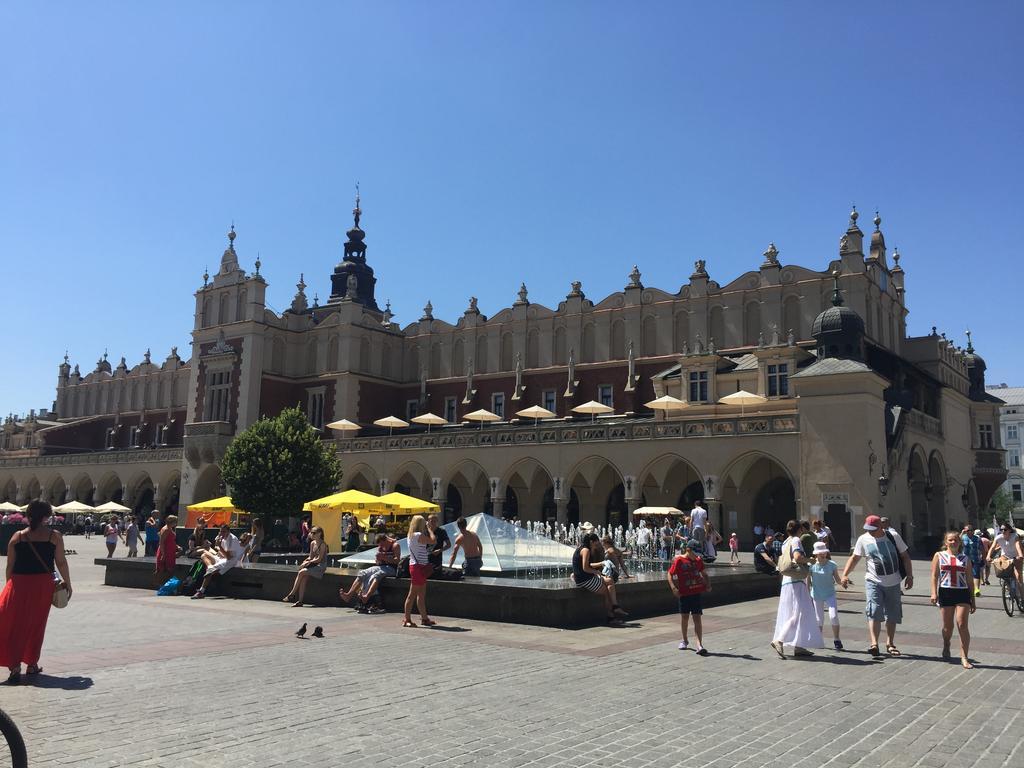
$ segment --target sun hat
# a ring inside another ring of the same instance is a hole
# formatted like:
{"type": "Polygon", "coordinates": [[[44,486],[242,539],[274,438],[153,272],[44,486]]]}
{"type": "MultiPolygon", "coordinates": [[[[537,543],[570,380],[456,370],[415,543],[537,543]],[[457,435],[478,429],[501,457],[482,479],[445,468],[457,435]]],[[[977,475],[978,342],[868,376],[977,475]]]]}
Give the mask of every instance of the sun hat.
{"type": "Polygon", "coordinates": [[[864,530],[871,531],[878,530],[881,525],[881,518],[876,515],[869,515],[865,520],[863,527],[864,530]]]}
{"type": "Polygon", "coordinates": [[[817,541],[813,546],[813,554],[828,554],[829,550],[827,544],[822,541],[817,541]]]}
{"type": "Polygon", "coordinates": [[[594,531],[594,525],[588,521],[581,524],[580,529],[584,531],[594,531]]]}
{"type": "Polygon", "coordinates": [[[974,535],[978,535],[980,536],[982,532],[980,529],[976,529],[973,531],[974,535]]]}

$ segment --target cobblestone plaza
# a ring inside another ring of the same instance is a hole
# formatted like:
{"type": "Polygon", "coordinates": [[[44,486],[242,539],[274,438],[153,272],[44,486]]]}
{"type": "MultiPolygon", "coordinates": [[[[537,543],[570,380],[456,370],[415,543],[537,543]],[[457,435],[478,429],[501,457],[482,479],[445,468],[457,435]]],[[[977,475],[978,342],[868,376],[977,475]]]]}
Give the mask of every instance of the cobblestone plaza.
{"type": "Polygon", "coordinates": [[[399,615],[365,616],[334,607],[293,609],[272,602],[213,599],[197,602],[102,586],[102,568],[92,565],[103,540],[70,537],[68,543],[76,593],[69,610],[52,612],[37,685],[1,689],[0,701],[25,733],[32,766],[378,766],[737,766],[1018,766],[1023,764],[1022,618],[1007,618],[993,586],[987,589],[972,620],[974,671],[939,660],[938,613],[927,603],[924,561],[914,562],[919,582],[905,599],[906,620],[897,638],[905,657],[872,662],[866,652],[860,568],[854,588],[839,597],[846,652],[823,651],[810,660],[778,659],[768,646],[777,602],[770,599],[711,609],[705,615],[706,658],[677,650],[678,618],[674,614],[634,622],[625,629],[599,628],[571,631],[439,618],[438,629],[401,629],[399,615]],[[304,622],[325,627],[326,640],[297,640],[292,634],[304,622]]]}

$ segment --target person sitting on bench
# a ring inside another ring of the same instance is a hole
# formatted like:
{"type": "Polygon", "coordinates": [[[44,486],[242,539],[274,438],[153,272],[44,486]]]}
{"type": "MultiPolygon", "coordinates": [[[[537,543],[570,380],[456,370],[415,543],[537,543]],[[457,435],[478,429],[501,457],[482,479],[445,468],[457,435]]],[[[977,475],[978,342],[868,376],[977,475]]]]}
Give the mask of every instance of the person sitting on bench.
{"type": "Polygon", "coordinates": [[[192,597],[192,599],[200,599],[205,597],[205,592],[214,576],[223,574],[240,564],[244,553],[244,549],[236,535],[232,534],[229,525],[222,525],[220,535],[216,538],[216,550],[205,550],[200,553],[200,558],[207,566],[206,574],[201,587],[192,597]]]}
{"type": "Polygon", "coordinates": [[[359,607],[366,606],[374,600],[380,581],[385,577],[392,577],[396,575],[401,553],[398,541],[383,534],[378,534],[375,539],[378,546],[375,557],[376,565],[360,571],[354,579],[348,591],[339,590],[339,596],[345,604],[350,604],[358,591],[359,607]]]}

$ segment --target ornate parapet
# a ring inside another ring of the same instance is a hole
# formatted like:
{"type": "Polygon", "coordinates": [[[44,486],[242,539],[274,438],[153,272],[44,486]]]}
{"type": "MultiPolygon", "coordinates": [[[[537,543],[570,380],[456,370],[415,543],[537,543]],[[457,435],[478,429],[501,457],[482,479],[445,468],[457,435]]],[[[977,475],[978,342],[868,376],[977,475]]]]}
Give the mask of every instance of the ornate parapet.
{"type": "Polygon", "coordinates": [[[211,422],[194,422],[185,424],[184,455],[190,466],[197,468],[204,464],[214,463],[221,457],[234,436],[235,428],[232,423],[224,421],[213,421],[211,422]]]}

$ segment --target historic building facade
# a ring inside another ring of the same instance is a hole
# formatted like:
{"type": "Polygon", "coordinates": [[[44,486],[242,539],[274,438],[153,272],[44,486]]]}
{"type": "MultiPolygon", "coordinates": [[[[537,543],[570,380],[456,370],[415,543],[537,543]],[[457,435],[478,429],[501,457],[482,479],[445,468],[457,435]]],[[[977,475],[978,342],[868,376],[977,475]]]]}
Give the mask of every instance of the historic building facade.
{"type": "MultiPolygon", "coordinates": [[[[1022,467],[1022,453],[1024,453],[1024,387],[1009,387],[1004,384],[991,387],[987,390],[989,395],[1003,401],[1000,407],[1001,441],[1006,450],[1006,463],[1008,475],[1003,487],[1014,503],[1015,508],[1024,512],[1024,467],[1022,467]]],[[[981,437],[988,442],[990,436],[986,434],[981,437]]],[[[1024,519],[1024,514],[1017,520],[1024,519]]]]}
{"type": "Polygon", "coordinates": [[[392,433],[373,427],[333,437],[344,469],[343,485],[377,492],[398,489],[444,504],[448,515],[485,510],[532,519],[622,523],[638,505],[682,506],[697,498],[708,500],[717,519],[748,542],[755,522],[779,524],[792,515],[821,516],[847,541],[866,514],[885,510],[919,546],[931,542],[950,521],[973,519],[1005,477],[997,400],[984,392],[984,361],[937,333],[908,337],[905,277],[898,252],[888,253],[878,216],[867,244],[854,210],[835,257],[822,259],[821,271],[783,263],[771,244],[751,271],[721,285],[703,260],[674,292],[647,286],[634,266],[623,289],[595,303],[576,281],[555,309],[532,302],[524,283],[510,306],[487,318],[473,299],[454,323],[435,317],[428,301],[419,320],[401,327],[377,302],[358,201],[341,260],[332,273],[329,300],[310,304],[301,275],[290,308],[279,315],[266,307],[266,281],[240,266],[233,227],[217,273],[196,291],[191,358],[184,362],[174,350],[163,362],[111,368],[105,358],[85,377],[66,360],[59,368],[55,414],[5,423],[0,464],[0,498],[102,501],[112,498],[166,508],[215,496],[222,491],[218,462],[232,436],[259,418],[298,403],[317,427],[344,417],[365,426],[388,414],[408,418],[431,410],[449,423],[429,430],[415,426],[392,433]],[[688,402],[684,410],[655,414],[643,404],[666,393],[688,402]],[[615,413],[595,419],[573,416],[572,408],[591,399],[607,404],[615,413]],[[765,398],[753,406],[723,406],[717,400],[742,388],[765,398]],[[539,404],[559,417],[538,422],[514,417],[516,411],[539,404]],[[483,407],[502,419],[482,427],[462,421],[466,414],[483,407]]]}

